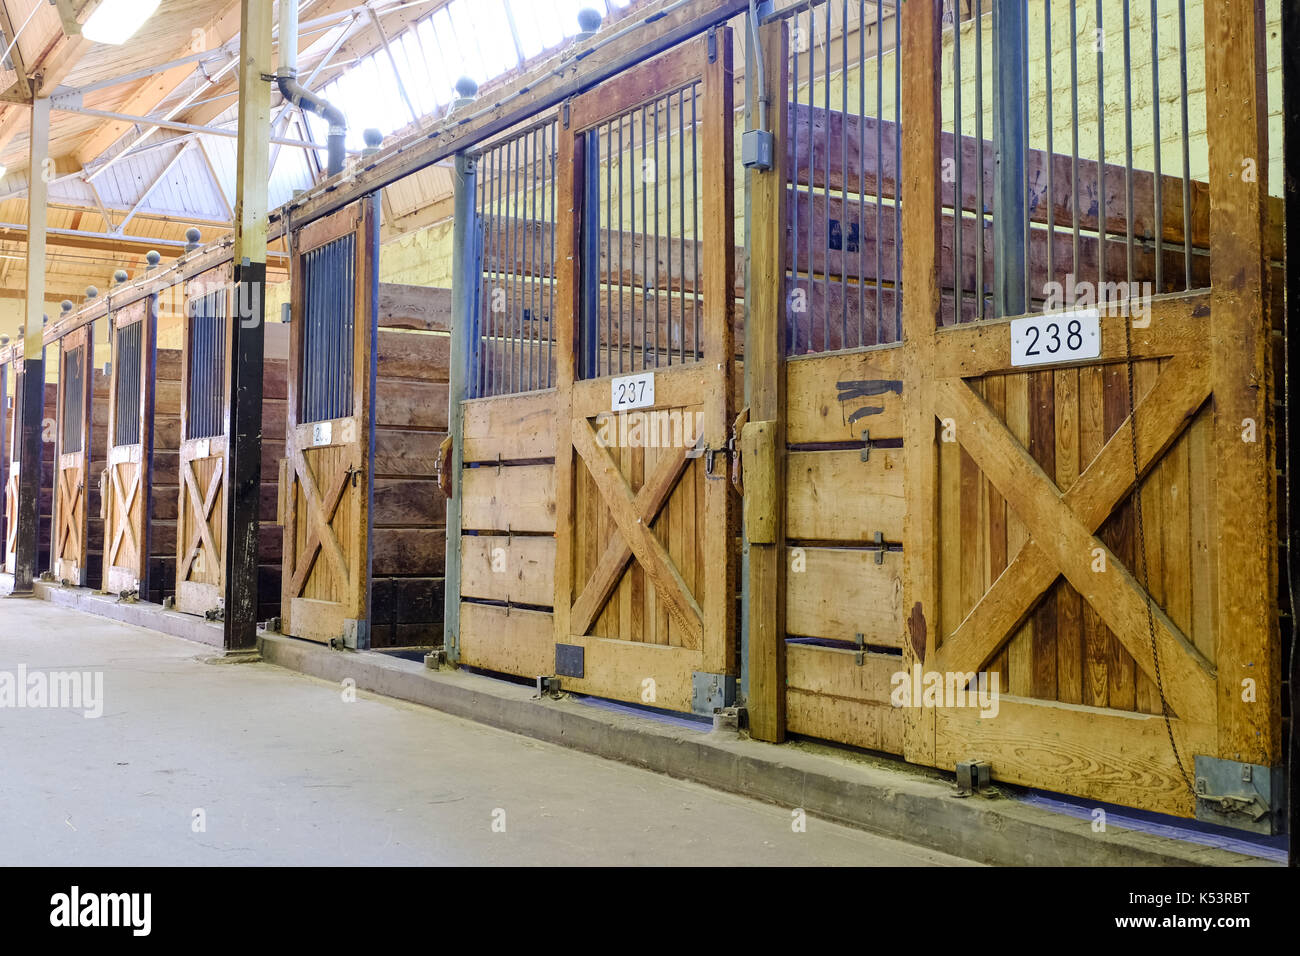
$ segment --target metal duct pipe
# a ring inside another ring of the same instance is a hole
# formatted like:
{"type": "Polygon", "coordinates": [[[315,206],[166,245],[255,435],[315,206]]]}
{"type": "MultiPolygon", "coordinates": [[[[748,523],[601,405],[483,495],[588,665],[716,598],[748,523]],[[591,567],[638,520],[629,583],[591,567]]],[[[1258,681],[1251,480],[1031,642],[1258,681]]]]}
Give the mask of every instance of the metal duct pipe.
{"type": "Polygon", "coordinates": [[[342,171],[345,153],[346,118],[340,110],[318,95],[304,88],[297,80],[298,0],[280,0],[279,48],[280,58],[276,77],[278,88],[286,100],[323,118],[329,125],[327,140],[328,155],[327,174],[332,176],[342,171]]]}

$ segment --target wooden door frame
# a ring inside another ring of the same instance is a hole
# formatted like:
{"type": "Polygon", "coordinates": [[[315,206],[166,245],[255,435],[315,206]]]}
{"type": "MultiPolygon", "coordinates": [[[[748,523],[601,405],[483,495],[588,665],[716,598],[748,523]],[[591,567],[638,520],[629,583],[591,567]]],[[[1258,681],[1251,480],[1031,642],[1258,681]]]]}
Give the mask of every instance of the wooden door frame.
{"type": "Polygon", "coordinates": [[[52,571],[57,580],[69,580],[74,586],[85,586],[88,579],[87,561],[89,553],[88,472],[93,460],[92,453],[94,373],[93,352],[93,325],[87,325],[67,333],[59,339],[59,376],[55,416],[56,446],[50,558],[52,571]],[[68,353],[80,347],[84,349],[82,354],[83,376],[81,447],[79,452],[65,453],[63,449],[67,359],[68,353]],[[62,477],[64,470],[76,466],[70,462],[65,465],[65,457],[69,459],[80,454],[81,483],[70,502],[75,511],[78,500],[81,506],[81,515],[77,532],[77,558],[73,563],[75,573],[71,578],[64,574],[62,553],[64,533],[62,513],[65,499],[62,477]]]}
{"type": "Polygon", "coordinates": [[[222,434],[189,439],[190,353],[192,303],[218,290],[225,290],[225,369],[230,367],[233,336],[229,327],[233,320],[233,261],[226,260],[185,281],[185,305],[182,321],[180,438],[178,452],[178,499],[176,557],[176,609],[189,613],[205,613],[220,607],[224,598],[226,548],[227,544],[224,501],[227,494],[230,463],[229,408],[225,393],[227,375],[221,375],[223,419],[222,434]],[[216,584],[186,581],[192,563],[201,554],[206,554],[216,569],[216,584]],[[206,488],[199,488],[192,467],[193,461],[218,459],[217,469],[206,488]],[[187,510],[193,512],[197,506],[195,534],[187,540],[184,529],[187,510]],[[211,521],[220,522],[220,545],[213,540],[211,521]]]}
{"type": "Polygon", "coordinates": [[[101,516],[104,521],[103,561],[103,589],[113,593],[133,590],[143,594],[147,589],[152,493],[153,418],[157,327],[157,294],[151,294],[109,313],[111,328],[111,369],[109,387],[109,413],[105,445],[106,450],[104,479],[101,483],[101,516]],[[139,442],[118,447],[114,442],[118,420],[117,389],[122,364],[118,353],[118,333],[121,329],[142,323],[140,354],[140,386],[138,406],[135,411],[139,421],[139,442]],[[127,535],[134,537],[136,556],[134,567],[113,564],[127,535]],[[134,488],[124,489],[119,475],[122,465],[137,465],[134,488]],[[130,514],[138,496],[140,504],[139,527],[131,527],[130,514]],[[124,522],[114,530],[115,512],[120,505],[127,511],[124,522]]]}
{"type": "Polygon", "coordinates": [[[368,649],[369,639],[373,483],[371,471],[374,458],[377,309],[378,286],[376,279],[380,198],[374,194],[292,231],[288,396],[286,420],[286,456],[281,462],[279,509],[283,529],[282,628],[285,633],[318,641],[341,640],[345,646],[368,649]],[[312,447],[312,430],[323,422],[300,423],[300,367],[304,333],[302,256],[350,233],[355,235],[353,370],[353,415],[331,421],[331,445],[356,445],[359,460],[353,462],[353,487],[360,487],[358,511],[361,518],[350,554],[344,554],[328,526],[348,488],[317,488],[304,459],[305,450],[312,447]],[[347,579],[348,595],[339,604],[340,611],[309,615],[313,623],[303,624],[306,606],[295,623],[294,604],[310,577],[310,569],[299,569],[296,550],[297,486],[306,480],[329,501],[327,518],[308,534],[309,566],[321,557],[332,561],[347,579]],[[345,429],[350,425],[364,431],[348,440],[345,429]]]}
{"type": "MultiPolygon", "coordinates": [[[[698,608],[649,526],[690,461],[666,461],[635,496],[606,451],[597,444],[586,419],[609,408],[608,376],[577,380],[577,356],[582,337],[582,204],[587,174],[585,137],[600,123],[698,79],[702,81],[701,234],[729,240],[703,244],[702,360],[684,366],[656,370],[656,407],[701,403],[704,411],[704,439],[710,449],[726,449],[732,418],[732,383],[735,370],[734,328],[734,211],[732,150],[734,123],[731,31],[725,27],[708,32],[573,99],[561,113],[557,170],[557,251],[556,277],[558,319],[556,323],[556,552],[554,627],[556,645],[581,645],[586,659],[584,678],[564,678],[565,687],[620,699],[639,700],[639,683],[628,684],[614,673],[619,654],[640,674],[666,667],[716,676],[729,695],[734,695],[737,629],[735,610],[737,504],[728,481],[706,481],[705,526],[706,607],[698,608]],[[574,622],[590,627],[629,557],[642,564],[679,625],[694,634],[698,614],[699,650],[593,637],[575,633],[574,622]],[[622,541],[612,537],[592,582],[575,581],[575,499],[579,467],[587,467],[605,495],[622,541]],[[597,590],[588,600],[587,587],[597,590]]],[[[691,691],[686,687],[683,710],[690,707],[691,691]]]]}

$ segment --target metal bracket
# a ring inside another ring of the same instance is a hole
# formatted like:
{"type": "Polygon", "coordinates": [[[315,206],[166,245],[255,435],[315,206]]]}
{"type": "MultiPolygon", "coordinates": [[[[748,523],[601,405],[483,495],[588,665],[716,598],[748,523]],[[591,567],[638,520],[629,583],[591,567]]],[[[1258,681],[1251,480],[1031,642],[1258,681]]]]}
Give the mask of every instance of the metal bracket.
{"type": "Polygon", "coordinates": [[[860,459],[863,462],[868,462],[870,459],[870,453],[873,446],[869,429],[864,429],[861,436],[863,443],[860,459]]]}
{"type": "Polygon", "coordinates": [[[562,104],[561,111],[561,120],[563,128],[568,129],[570,125],[570,113],[571,101],[567,100],[562,104]]]}
{"type": "Polygon", "coordinates": [[[855,633],[855,665],[859,667],[864,666],[865,658],[865,635],[862,633],[855,633]]]}
{"type": "Polygon", "coordinates": [[[536,688],[538,697],[551,696],[558,696],[562,691],[560,677],[550,676],[539,676],[536,677],[536,688]]]}
{"type": "Polygon", "coordinates": [[[56,92],[50,98],[50,105],[52,110],[77,110],[83,108],[83,95],[79,88],[60,93],[56,92]]]}
{"type": "Polygon", "coordinates": [[[1195,816],[1198,820],[1271,836],[1282,832],[1285,806],[1284,775],[1279,769],[1196,754],[1194,758],[1195,782],[1195,816]]]}
{"type": "Polygon", "coordinates": [[[877,565],[882,565],[886,547],[882,532],[876,531],[873,535],[873,541],[877,548],[874,559],[877,565]]]}
{"type": "Polygon", "coordinates": [[[732,706],[736,698],[736,677],[697,671],[692,673],[692,712],[699,715],[711,716],[718,710],[732,706]]]}
{"type": "Polygon", "coordinates": [[[341,637],[342,646],[352,650],[368,650],[370,645],[368,620],[360,619],[344,619],[343,624],[343,629],[341,637]]]}
{"type": "Polygon", "coordinates": [[[991,764],[986,760],[976,759],[958,762],[956,766],[957,789],[959,795],[965,796],[988,787],[991,779],[991,764]]]}
{"type": "Polygon", "coordinates": [[[555,668],[557,676],[581,679],[585,677],[585,648],[581,645],[557,643],[555,647],[555,668]]]}
{"type": "Polygon", "coordinates": [[[716,62],[718,56],[717,37],[717,26],[709,27],[707,36],[708,60],[711,63],[716,62]]]}

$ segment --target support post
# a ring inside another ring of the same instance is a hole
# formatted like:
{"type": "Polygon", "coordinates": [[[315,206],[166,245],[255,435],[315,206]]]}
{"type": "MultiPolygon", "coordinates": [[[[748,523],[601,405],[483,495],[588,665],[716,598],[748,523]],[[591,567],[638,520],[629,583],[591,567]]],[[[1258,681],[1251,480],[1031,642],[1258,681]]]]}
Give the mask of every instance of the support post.
{"type": "MultiPolygon", "coordinates": [[[[939,280],[940,208],[940,0],[913,0],[900,6],[901,57],[914,81],[903,86],[901,112],[907,119],[903,126],[901,194],[902,208],[904,343],[903,373],[905,492],[903,539],[903,604],[908,637],[903,646],[902,669],[908,672],[934,657],[940,625],[938,593],[938,455],[933,393],[935,338],[940,306],[939,280]]],[[[935,709],[911,706],[905,710],[904,756],[911,762],[933,764],[935,741],[935,709]]]]}
{"type": "MultiPolygon", "coordinates": [[[[1295,433],[1296,408],[1291,394],[1289,369],[1300,367],[1300,255],[1289,255],[1286,260],[1286,378],[1278,381],[1286,409],[1286,457],[1282,464],[1286,477],[1286,567],[1283,571],[1288,580],[1291,641],[1295,642],[1297,633],[1296,583],[1300,578],[1300,531],[1293,508],[1300,499],[1300,463],[1300,444],[1295,433]]],[[[1283,155],[1292,156],[1300,149],[1300,57],[1282,57],[1283,155]]],[[[1285,233],[1287,237],[1300,237],[1300,163],[1284,164],[1285,233]]],[[[1288,776],[1289,816],[1288,833],[1300,834],[1300,733],[1291,732],[1288,776]]],[[[1283,4],[1281,49],[1295,49],[1300,40],[1300,5],[1283,4]]],[[[1291,697],[1289,713],[1295,715],[1300,704],[1300,657],[1292,653],[1289,683],[1291,697]]],[[[1300,840],[1293,838],[1289,845],[1289,865],[1296,866],[1300,848],[1300,840]]]]}
{"type": "Polygon", "coordinates": [[[1242,530],[1256,529],[1270,540],[1278,527],[1276,498],[1273,343],[1264,242],[1269,157],[1267,127],[1263,0],[1226,0],[1205,7],[1205,39],[1210,212],[1209,229],[1211,287],[1210,346],[1216,500],[1212,538],[1217,549],[1216,663],[1218,679],[1218,758],[1273,767],[1281,764],[1280,657],[1277,550],[1242,530]]]}
{"type": "Polygon", "coordinates": [[[14,593],[28,593],[33,590],[38,549],[40,487],[45,378],[43,340],[48,182],[44,172],[49,153],[50,119],[50,100],[38,97],[32,103],[29,158],[30,181],[28,207],[28,232],[23,389],[14,399],[22,404],[22,433],[19,442],[19,472],[14,593]]]}
{"type": "Polygon", "coordinates": [[[265,303],[269,160],[270,100],[272,0],[241,0],[236,207],[234,246],[234,305],[228,349],[227,386],[231,463],[231,478],[225,507],[228,544],[226,552],[223,648],[226,652],[248,650],[256,646],[257,591],[265,303]]]}
{"type": "Polygon", "coordinates": [[[786,730],[785,560],[784,506],[786,432],[785,306],[786,146],[788,115],[788,37],[784,19],[760,27],[759,39],[764,60],[766,90],[757,90],[756,70],[746,69],[748,100],[753,103],[765,95],[770,107],[767,111],[774,140],[772,169],[747,172],[750,232],[745,321],[745,395],[752,422],[774,422],[774,487],[783,491],[772,498],[773,526],[761,544],[750,541],[750,528],[746,526],[743,541],[743,617],[745,629],[746,706],[751,737],[772,742],[784,741],[786,730]]]}
{"type": "MultiPolygon", "coordinates": [[[[994,83],[993,88],[994,146],[995,163],[994,182],[994,272],[993,303],[996,316],[1021,315],[1027,311],[1025,257],[1026,253],[1025,202],[1026,115],[1024,110],[1026,66],[1024,40],[1026,33],[1027,4],[1022,0],[995,0],[993,24],[994,83]]],[[[953,270],[956,275],[962,274],[959,262],[953,270]]],[[[929,202],[938,203],[937,196],[929,202]]]]}
{"type": "Polygon", "coordinates": [[[460,591],[462,558],[462,494],[464,461],[463,402],[466,397],[466,382],[471,378],[469,336],[476,327],[476,306],[481,279],[478,251],[475,199],[476,187],[476,161],[463,152],[456,154],[454,172],[453,301],[449,379],[449,433],[452,437],[450,495],[446,503],[446,563],[445,567],[444,648],[449,664],[459,660],[460,591]]]}

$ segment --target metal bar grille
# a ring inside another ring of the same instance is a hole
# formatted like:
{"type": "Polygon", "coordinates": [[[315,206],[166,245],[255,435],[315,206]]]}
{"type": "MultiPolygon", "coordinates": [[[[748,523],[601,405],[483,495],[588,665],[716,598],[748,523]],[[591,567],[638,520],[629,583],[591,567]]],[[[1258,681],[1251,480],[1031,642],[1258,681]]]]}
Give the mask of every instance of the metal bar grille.
{"type": "Polygon", "coordinates": [[[353,415],[353,371],[355,307],[355,235],[349,234],[303,255],[303,332],[301,360],[301,421],[305,423],[330,420],[353,415]]]}
{"type": "Polygon", "coordinates": [[[113,443],[114,447],[137,444],[140,440],[141,422],[141,368],[144,321],[139,321],[115,330],[117,371],[114,396],[114,428],[113,443]]]}
{"type": "Polygon", "coordinates": [[[588,131],[589,195],[583,233],[590,251],[583,261],[584,281],[583,352],[590,359],[582,369],[584,379],[699,361],[701,357],[702,279],[700,248],[702,130],[700,125],[702,82],[694,81],[620,114],[588,131]]]}
{"type": "Polygon", "coordinates": [[[1003,0],[950,0],[945,4],[941,88],[943,127],[941,135],[943,228],[941,325],[985,318],[993,304],[993,279],[1003,264],[1013,280],[1007,309],[1033,312],[1094,306],[1106,310],[1155,295],[1206,287],[1209,282],[1205,207],[1193,177],[1204,177],[1204,124],[1188,117],[1203,107],[1203,92],[1189,89],[1185,0],[1104,3],[1100,0],[1030,0],[1003,18],[1017,36],[999,35],[998,16],[1003,0]],[[996,179],[994,158],[1000,152],[1023,170],[1013,191],[1003,194],[1007,213],[1020,219],[1019,227],[1004,229],[1015,247],[993,240],[1003,212],[987,185],[996,179]],[[1000,89],[1014,93],[1005,104],[988,95],[998,82],[993,49],[1018,51],[1023,67],[1015,77],[1002,77],[1000,89]],[[999,110],[1019,110],[1024,142],[999,141],[999,110]]]}
{"type": "Polygon", "coordinates": [[[220,436],[225,430],[224,397],[226,320],[226,294],[222,289],[192,300],[189,305],[188,354],[186,409],[186,439],[220,436]]]}
{"type": "Polygon", "coordinates": [[[901,36],[894,4],[851,0],[822,0],[785,13],[790,33],[790,101],[787,252],[786,343],[788,354],[807,354],[893,342],[901,339],[901,218],[899,214],[901,67],[895,54],[901,36]]]}
{"type": "Polygon", "coordinates": [[[83,360],[84,346],[78,346],[65,353],[63,361],[64,388],[63,395],[64,403],[62,413],[60,454],[76,453],[82,451],[82,432],[84,412],[85,384],[85,364],[83,360]]]}
{"type": "Polygon", "coordinates": [[[467,393],[472,398],[549,388],[554,385],[553,315],[555,302],[556,163],[559,131],[556,119],[548,119],[482,149],[474,155],[479,169],[475,202],[481,232],[481,279],[467,393]]]}

